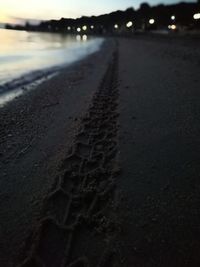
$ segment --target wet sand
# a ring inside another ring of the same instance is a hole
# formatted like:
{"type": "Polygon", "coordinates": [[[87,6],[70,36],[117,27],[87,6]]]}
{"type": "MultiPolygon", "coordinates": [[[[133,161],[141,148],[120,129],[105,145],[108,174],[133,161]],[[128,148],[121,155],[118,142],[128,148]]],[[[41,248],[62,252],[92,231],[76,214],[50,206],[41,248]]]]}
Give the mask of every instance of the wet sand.
{"type": "Polygon", "coordinates": [[[1,122],[0,123],[0,133],[1,139],[0,148],[1,154],[0,167],[1,171],[0,176],[0,216],[1,220],[0,235],[0,266],[12,266],[12,260],[18,253],[20,248],[34,226],[39,219],[44,199],[54,186],[56,178],[60,172],[60,166],[62,161],[65,157],[73,141],[81,120],[84,115],[87,111],[94,93],[99,85],[104,74],[113,49],[112,41],[104,46],[102,51],[106,55],[102,58],[101,53],[97,53],[65,70],[58,76],[44,83],[34,90],[14,101],[0,111],[1,122]]]}
{"type": "Polygon", "coordinates": [[[115,42],[108,42],[101,52],[81,62],[52,80],[48,81],[30,94],[19,99],[1,111],[1,176],[0,194],[1,244],[0,258],[3,266],[45,266],[110,266],[177,266],[199,266],[199,229],[200,214],[199,207],[199,151],[200,109],[199,105],[200,63],[199,40],[136,37],[135,39],[119,39],[115,42]]]}

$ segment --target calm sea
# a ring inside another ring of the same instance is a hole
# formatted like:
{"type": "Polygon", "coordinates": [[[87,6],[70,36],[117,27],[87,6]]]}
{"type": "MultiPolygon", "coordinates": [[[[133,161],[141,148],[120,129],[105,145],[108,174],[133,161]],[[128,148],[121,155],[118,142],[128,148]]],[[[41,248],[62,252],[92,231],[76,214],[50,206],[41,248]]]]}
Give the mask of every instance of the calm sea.
{"type": "Polygon", "coordinates": [[[41,33],[0,29],[0,96],[8,91],[14,90],[18,87],[42,78],[43,76],[52,74],[59,70],[61,67],[69,65],[99,50],[103,42],[103,38],[95,38],[84,36],[72,36],[61,34],[41,33]]]}

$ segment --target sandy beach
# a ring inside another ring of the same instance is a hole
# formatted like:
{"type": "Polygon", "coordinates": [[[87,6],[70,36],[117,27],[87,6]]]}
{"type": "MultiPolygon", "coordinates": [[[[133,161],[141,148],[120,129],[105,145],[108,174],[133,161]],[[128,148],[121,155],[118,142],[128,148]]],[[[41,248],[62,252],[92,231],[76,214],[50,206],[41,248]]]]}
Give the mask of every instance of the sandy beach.
{"type": "Polygon", "coordinates": [[[196,267],[200,265],[199,188],[199,153],[200,109],[199,105],[200,63],[199,39],[182,37],[178,38],[142,36],[136,36],[132,39],[122,38],[108,39],[100,51],[62,71],[59,75],[43,83],[36,89],[21,96],[0,110],[0,171],[0,266],[68,266],[72,267],[87,266],[112,267],[116,266],[153,267],[178,267],[189,266],[196,267]]]}

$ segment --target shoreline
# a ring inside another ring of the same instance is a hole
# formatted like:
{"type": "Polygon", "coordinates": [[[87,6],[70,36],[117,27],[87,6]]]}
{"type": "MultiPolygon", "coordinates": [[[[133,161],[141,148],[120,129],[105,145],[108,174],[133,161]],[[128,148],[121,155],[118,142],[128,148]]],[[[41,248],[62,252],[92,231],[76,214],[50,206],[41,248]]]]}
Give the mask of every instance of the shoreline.
{"type": "MultiPolygon", "coordinates": [[[[4,51],[0,45],[0,56],[2,69],[0,72],[0,106],[2,106],[4,100],[8,101],[21,94],[26,91],[29,91],[36,87],[46,79],[48,80],[53,75],[59,72],[63,71],[67,68],[100,50],[104,42],[104,38],[91,38],[84,41],[77,40],[75,36],[67,35],[69,34],[63,35],[59,34],[58,36],[60,43],[60,47],[57,46],[54,38],[52,36],[52,40],[49,44],[48,41],[49,35],[45,42],[39,32],[36,36],[27,33],[27,35],[23,36],[22,48],[19,47],[19,36],[16,34],[10,37],[13,41],[17,43],[16,51],[14,51],[11,45],[6,43],[8,49],[4,51]],[[33,39],[32,42],[35,43],[35,48],[31,48],[27,38],[33,39]],[[36,42],[38,37],[39,41],[36,42]]],[[[5,40],[8,36],[4,32],[5,40]]]]}
{"type": "Polygon", "coordinates": [[[0,195],[1,205],[0,218],[4,218],[0,229],[5,229],[1,233],[1,247],[6,249],[0,252],[0,258],[3,266],[6,266],[8,259],[12,260],[18,252],[13,249],[21,246],[31,228],[38,218],[43,200],[54,183],[57,175],[60,163],[72,143],[81,118],[86,111],[92,97],[98,87],[113,48],[113,41],[111,40],[104,43],[101,50],[76,63],[62,71],[59,75],[41,84],[35,89],[15,99],[0,109],[0,115],[1,119],[0,128],[0,133],[1,139],[0,146],[1,156],[0,167],[1,171],[0,188],[1,188],[0,195]],[[102,52],[105,53],[105,57],[100,56],[102,52]],[[18,232],[16,233],[16,225],[18,225],[18,232]]]}
{"type": "Polygon", "coordinates": [[[0,110],[1,159],[0,200],[1,235],[0,240],[2,249],[0,253],[1,265],[6,267],[23,266],[41,266],[44,262],[48,267],[63,266],[87,266],[182,267],[188,266],[195,267],[200,265],[199,220],[200,216],[199,207],[199,175],[200,171],[199,160],[200,105],[199,78],[200,60],[199,43],[193,40],[185,41],[175,39],[171,42],[163,42],[162,38],[138,38],[133,39],[121,38],[107,40],[102,50],[75,65],[32,91],[0,110]]]}
{"type": "Polygon", "coordinates": [[[5,90],[5,92],[1,92],[0,95],[0,108],[4,107],[6,105],[10,102],[26,93],[30,92],[30,91],[35,89],[41,84],[46,81],[51,79],[57,75],[59,75],[59,70],[54,69],[53,71],[52,69],[52,73],[49,71],[37,71],[36,73],[32,72],[33,73],[28,73],[27,75],[11,81],[3,85],[2,84],[2,88],[8,87],[5,90]],[[33,78],[33,74],[37,74],[34,76],[33,78]]]}

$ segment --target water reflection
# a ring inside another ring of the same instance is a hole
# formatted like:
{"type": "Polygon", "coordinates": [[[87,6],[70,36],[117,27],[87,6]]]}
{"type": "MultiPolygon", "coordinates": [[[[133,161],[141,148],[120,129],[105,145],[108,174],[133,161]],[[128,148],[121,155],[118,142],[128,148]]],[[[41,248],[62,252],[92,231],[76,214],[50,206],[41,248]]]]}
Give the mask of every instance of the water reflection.
{"type": "Polygon", "coordinates": [[[74,36],[65,34],[53,33],[41,33],[20,31],[16,31],[0,29],[1,42],[0,43],[0,106],[19,96],[29,89],[23,90],[28,85],[34,83],[44,77],[55,72],[72,63],[83,58],[88,55],[97,51],[103,42],[103,38],[88,38],[87,34],[74,36]]]}
{"type": "Polygon", "coordinates": [[[76,38],[77,41],[81,41],[81,35],[77,35],[76,38]]]}
{"type": "Polygon", "coordinates": [[[83,36],[79,35],[76,35],[76,40],[80,42],[80,41],[84,41],[84,42],[88,40],[88,36],[84,34],[83,36]]]}
{"type": "Polygon", "coordinates": [[[87,41],[88,38],[87,35],[83,35],[82,39],[84,40],[82,41],[87,41]]]}
{"type": "Polygon", "coordinates": [[[86,35],[78,35],[76,36],[67,34],[51,33],[43,33],[19,31],[8,30],[0,29],[1,42],[0,43],[0,92],[1,90],[1,85],[28,72],[65,64],[69,64],[94,51],[98,50],[103,40],[102,38],[96,38],[90,37],[90,41],[86,35]]]}

